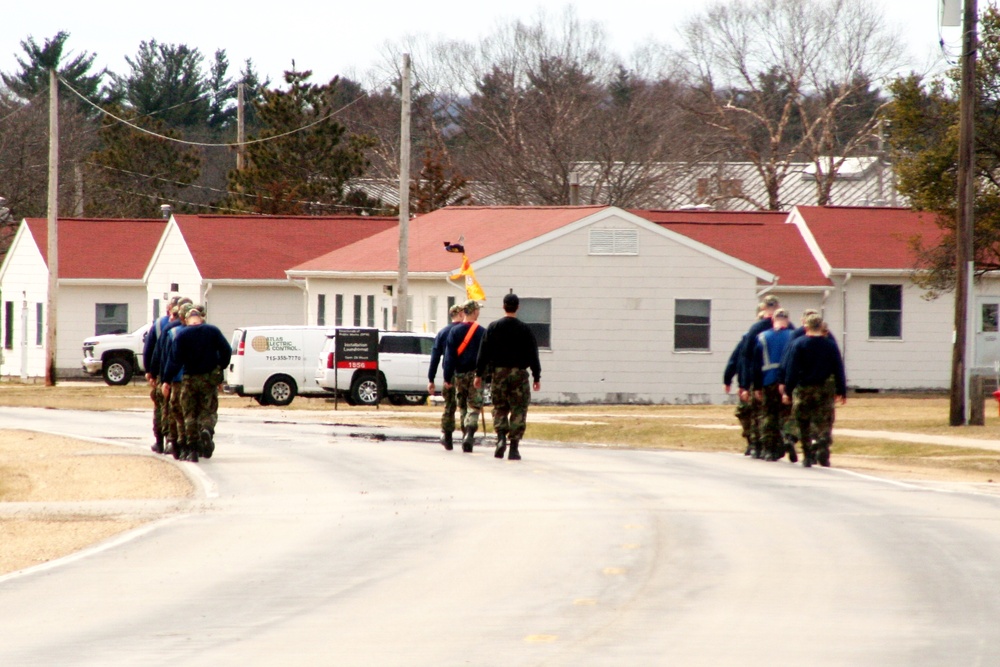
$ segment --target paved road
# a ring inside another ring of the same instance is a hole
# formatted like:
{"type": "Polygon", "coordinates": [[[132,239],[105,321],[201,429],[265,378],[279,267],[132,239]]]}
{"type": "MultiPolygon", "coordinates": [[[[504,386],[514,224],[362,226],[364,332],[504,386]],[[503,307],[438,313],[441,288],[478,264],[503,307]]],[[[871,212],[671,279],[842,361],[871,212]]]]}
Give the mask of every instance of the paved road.
{"type": "MultiPolygon", "coordinates": [[[[626,665],[994,665],[1000,656],[1000,497],[937,491],[837,471],[761,462],[730,454],[611,451],[593,448],[526,447],[523,463],[495,461],[485,449],[468,456],[410,436],[412,432],[310,423],[270,423],[244,416],[223,417],[216,457],[198,466],[208,484],[208,495],[182,505],[183,513],[115,546],[52,567],[0,579],[0,665],[339,665],[546,665],[589,666],[626,665]],[[375,431],[386,440],[353,436],[375,431]]],[[[38,427],[146,446],[147,415],[3,409],[0,418],[6,427],[38,427]]]]}

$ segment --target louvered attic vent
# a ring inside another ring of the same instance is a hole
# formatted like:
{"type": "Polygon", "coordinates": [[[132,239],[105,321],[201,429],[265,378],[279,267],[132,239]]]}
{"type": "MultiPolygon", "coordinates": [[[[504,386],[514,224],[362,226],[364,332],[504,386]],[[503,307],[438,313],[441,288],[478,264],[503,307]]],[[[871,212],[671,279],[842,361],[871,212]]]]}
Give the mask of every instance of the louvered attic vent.
{"type": "Polygon", "coordinates": [[[638,255],[638,231],[634,229],[591,229],[589,240],[589,255],[638,255]]]}

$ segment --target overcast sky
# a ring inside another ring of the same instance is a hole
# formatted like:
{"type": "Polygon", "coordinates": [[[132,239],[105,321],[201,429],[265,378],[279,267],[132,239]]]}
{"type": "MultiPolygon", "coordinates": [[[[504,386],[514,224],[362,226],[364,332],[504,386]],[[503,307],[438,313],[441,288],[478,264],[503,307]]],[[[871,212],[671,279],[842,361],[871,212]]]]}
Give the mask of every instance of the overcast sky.
{"type": "MultiPolygon", "coordinates": [[[[569,3],[581,20],[602,23],[612,48],[626,58],[636,43],[655,41],[667,44],[677,42],[677,27],[706,4],[697,0],[580,0],[570,3],[529,0],[502,0],[490,3],[461,0],[338,2],[308,0],[295,3],[249,0],[239,3],[181,0],[163,3],[140,3],[120,0],[27,2],[10,0],[3,12],[3,36],[0,40],[0,71],[17,71],[15,56],[23,53],[19,42],[31,34],[39,45],[62,29],[70,33],[70,51],[97,53],[97,63],[120,74],[129,71],[124,56],[133,56],[144,39],[196,47],[209,59],[218,48],[226,49],[231,64],[230,75],[237,73],[245,58],[252,58],[259,73],[278,83],[294,59],[299,70],[312,69],[316,83],[341,73],[358,79],[380,60],[387,42],[413,36],[473,41],[491,32],[496,25],[514,19],[533,20],[541,9],[555,16],[569,3]]],[[[909,61],[914,69],[925,71],[942,56],[938,41],[943,36],[953,54],[958,48],[958,28],[938,28],[938,0],[871,0],[884,7],[887,22],[900,27],[910,47],[909,61]]]]}

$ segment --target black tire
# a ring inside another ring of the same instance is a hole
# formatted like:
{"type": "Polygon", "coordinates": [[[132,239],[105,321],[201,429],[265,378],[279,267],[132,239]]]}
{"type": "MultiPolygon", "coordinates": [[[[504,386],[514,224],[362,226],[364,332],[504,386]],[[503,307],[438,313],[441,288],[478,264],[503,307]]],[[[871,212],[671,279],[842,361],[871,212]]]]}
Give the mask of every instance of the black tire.
{"type": "Polygon", "coordinates": [[[359,374],[353,380],[350,392],[350,398],[357,405],[375,405],[379,399],[384,395],[375,374],[365,373],[359,374]]]}
{"type": "Polygon", "coordinates": [[[106,358],[103,363],[102,372],[103,378],[108,385],[116,386],[128,384],[132,378],[134,373],[132,361],[123,356],[115,356],[106,358]]]}
{"type": "Polygon", "coordinates": [[[268,379],[264,386],[261,398],[263,403],[278,406],[286,406],[290,404],[297,394],[297,386],[294,380],[290,377],[286,375],[276,375],[268,379]]]}
{"type": "Polygon", "coordinates": [[[425,394],[403,394],[399,395],[400,401],[398,405],[416,406],[425,405],[427,402],[428,396],[425,394]]]}

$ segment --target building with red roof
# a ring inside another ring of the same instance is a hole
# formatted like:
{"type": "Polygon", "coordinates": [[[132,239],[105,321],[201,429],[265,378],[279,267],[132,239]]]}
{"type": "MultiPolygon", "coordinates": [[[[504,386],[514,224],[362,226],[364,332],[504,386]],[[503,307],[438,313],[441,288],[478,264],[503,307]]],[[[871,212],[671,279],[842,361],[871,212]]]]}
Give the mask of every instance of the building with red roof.
{"type": "MultiPolygon", "coordinates": [[[[463,283],[447,279],[461,266],[462,255],[445,252],[445,243],[461,243],[487,298],[479,321],[486,323],[502,316],[502,295],[512,291],[521,297],[520,317],[534,329],[541,348],[542,400],[562,402],[709,402],[720,397],[722,368],[733,342],[742,334],[761,285],[770,285],[775,278],[770,272],[638,215],[613,207],[448,207],[413,219],[409,229],[409,291],[411,320],[398,327],[433,332],[446,324],[448,305],[467,299],[463,283]]],[[[288,269],[288,277],[304,283],[312,307],[320,300],[344,305],[339,318],[327,324],[393,326],[398,237],[388,230],[288,269]]]]}
{"type": "Polygon", "coordinates": [[[360,216],[232,216],[175,214],[167,225],[145,273],[149,303],[181,293],[206,306],[208,319],[228,336],[235,328],[249,325],[306,324],[307,303],[303,284],[288,280],[284,270],[320,255],[353,245],[371,236],[384,233],[394,234],[399,222],[395,218],[360,216]]]}
{"type": "MultiPolygon", "coordinates": [[[[56,368],[63,373],[79,372],[81,364],[81,344],[84,338],[97,334],[133,331],[147,321],[148,306],[144,273],[167,224],[165,220],[80,219],[67,218],[58,220],[58,283],[56,368]]],[[[2,376],[45,377],[46,356],[44,351],[48,284],[48,225],[46,219],[29,218],[22,221],[0,268],[0,291],[3,301],[2,317],[4,350],[2,376]]]]}

